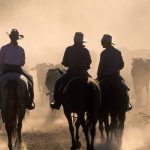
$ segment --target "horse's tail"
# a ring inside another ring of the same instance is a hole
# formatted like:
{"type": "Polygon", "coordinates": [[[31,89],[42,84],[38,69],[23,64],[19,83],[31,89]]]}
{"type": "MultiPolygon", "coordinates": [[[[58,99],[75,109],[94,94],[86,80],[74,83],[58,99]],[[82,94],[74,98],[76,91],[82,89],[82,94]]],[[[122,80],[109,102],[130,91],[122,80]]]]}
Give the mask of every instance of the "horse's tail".
{"type": "MultiPolygon", "coordinates": [[[[7,120],[8,124],[11,128],[13,133],[13,136],[16,136],[17,126],[18,115],[17,110],[18,112],[17,107],[17,80],[15,80],[11,79],[13,80],[8,80],[8,81],[6,86],[8,94],[6,107],[7,114],[5,115],[8,115],[7,118],[8,119],[10,120],[7,120]]],[[[6,124],[6,119],[5,122],[6,124]]]]}
{"type": "Polygon", "coordinates": [[[99,113],[101,108],[101,93],[100,88],[98,84],[95,80],[94,81],[93,79],[89,81],[90,89],[92,96],[91,94],[91,99],[89,101],[90,109],[87,114],[87,121],[89,124],[90,127],[92,124],[96,124],[97,121],[99,117],[99,113]]]}

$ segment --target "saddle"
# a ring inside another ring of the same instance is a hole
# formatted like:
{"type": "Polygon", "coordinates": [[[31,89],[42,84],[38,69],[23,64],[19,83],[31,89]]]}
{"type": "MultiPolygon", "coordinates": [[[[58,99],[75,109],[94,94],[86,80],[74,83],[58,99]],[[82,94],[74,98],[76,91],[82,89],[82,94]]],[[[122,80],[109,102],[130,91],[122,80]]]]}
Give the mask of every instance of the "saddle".
{"type": "Polygon", "coordinates": [[[126,91],[130,91],[130,89],[123,78],[120,76],[107,76],[103,78],[100,82],[100,84],[108,80],[111,82],[115,82],[121,85],[121,87],[125,89],[126,91]]]}
{"type": "Polygon", "coordinates": [[[69,86],[74,80],[82,78],[88,81],[89,79],[89,77],[87,76],[80,75],[82,76],[77,76],[73,77],[70,79],[69,80],[66,84],[62,90],[62,94],[65,94],[69,86]]]}
{"type": "Polygon", "coordinates": [[[19,73],[15,72],[9,72],[7,73],[1,74],[0,77],[0,82],[2,82],[4,80],[19,80],[22,79],[26,84],[28,89],[28,84],[29,82],[27,78],[23,75],[19,73]]]}

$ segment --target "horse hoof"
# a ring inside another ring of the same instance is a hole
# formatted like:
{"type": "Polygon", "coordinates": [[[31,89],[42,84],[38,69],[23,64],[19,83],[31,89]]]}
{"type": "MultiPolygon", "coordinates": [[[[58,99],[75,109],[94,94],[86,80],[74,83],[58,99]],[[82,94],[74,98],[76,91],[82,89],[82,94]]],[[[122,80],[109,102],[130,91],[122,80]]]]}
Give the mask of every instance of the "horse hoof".
{"type": "Polygon", "coordinates": [[[94,150],[94,148],[90,146],[86,148],[88,149],[86,150],[94,150]]]}
{"type": "Polygon", "coordinates": [[[81,143],[82,142],[78,141],[76,143],[76,148],[79,149],[81,148],[81,143]]]}
{"type": "Polygon", "coordinates": [[[71,146],[70,150],[76,150],[76,146],[71,146]]]}

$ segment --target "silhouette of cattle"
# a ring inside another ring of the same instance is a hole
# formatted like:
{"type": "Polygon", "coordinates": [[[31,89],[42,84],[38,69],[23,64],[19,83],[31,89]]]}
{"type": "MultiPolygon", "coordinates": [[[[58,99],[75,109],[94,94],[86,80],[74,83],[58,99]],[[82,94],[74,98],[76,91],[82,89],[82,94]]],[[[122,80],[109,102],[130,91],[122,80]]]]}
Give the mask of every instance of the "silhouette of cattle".
{"type": "Polygon", "coordinates": [[[51,99],[53,96],[55,84],[58,78],[61,76],[58,69],[56,68],[52,68],[54,69],[49,69],[47,73],[45,84],[49,92],[50,98],[51,101],[53,99],[51,99]]]}
{"type": "Polygon", "coordinates": [[[49,91],[49,93],[48,93],[50,96],[50,100],[53,100],[51,99],[53,96],[55,84],[59,77],[60,79],[61,75],[60,70],[62,72],[66,72],[66,68],[62,65],[61,64],[57,64],[54,68],[50,68],[47,73],[46,78],[45,84],[47,88],[49,91]]]}
{"type": "Polygon", "coordinates": [[[47,90],[45,84],[46,75],[49,68],[53,68],[55,66],[53,64],[43,63],[39,63],[41,64],[37,64],[35,67],[31,68],[32,71],[36,70],[37,76],[37,80],[39,92],[41,97],[43,97],[46,93],[47,90]]]}
{"type": "Polygon", "coordinates": [[[133,84],[136,97],[136,102],[137,104],[141,104],[142,102],[142,94],[144,89],[146,89],[146,102],[148,105],[149,101],[149,90],[150,74],[150,61],[149,59],[139,58],[134,58],[132,64],[131,74],[133,79],[133,84]]]}

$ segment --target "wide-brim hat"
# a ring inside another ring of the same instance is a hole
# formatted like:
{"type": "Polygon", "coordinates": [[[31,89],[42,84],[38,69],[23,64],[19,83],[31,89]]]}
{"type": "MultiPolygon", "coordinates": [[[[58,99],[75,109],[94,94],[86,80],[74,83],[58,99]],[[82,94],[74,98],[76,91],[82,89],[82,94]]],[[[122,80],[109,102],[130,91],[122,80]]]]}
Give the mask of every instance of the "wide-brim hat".
{"type": "Polygon", "coordinates": [[[77,42],[82,43],[86,43],[87,41],[88,40],[84,39],[84,34],[81,32],[76,32],[74,36],[74,41],[77,42]]]}
{"type": "Polygon", "coordinates": [[[7,33],[10,38],[11,38],[15,37],[17,40],[25,38],[24,37],[24,35],[19,34],[18,30],[17,29],[13,29],[12,28],[11,33],[7,33]]]}
{"type": "Polygon", "coordinates": [[[104,34],[100,42],[104,42],[109,43],[113,45],[114,45],[116,44],[112,43],[112,36],[108,34],[104,34]]]}

